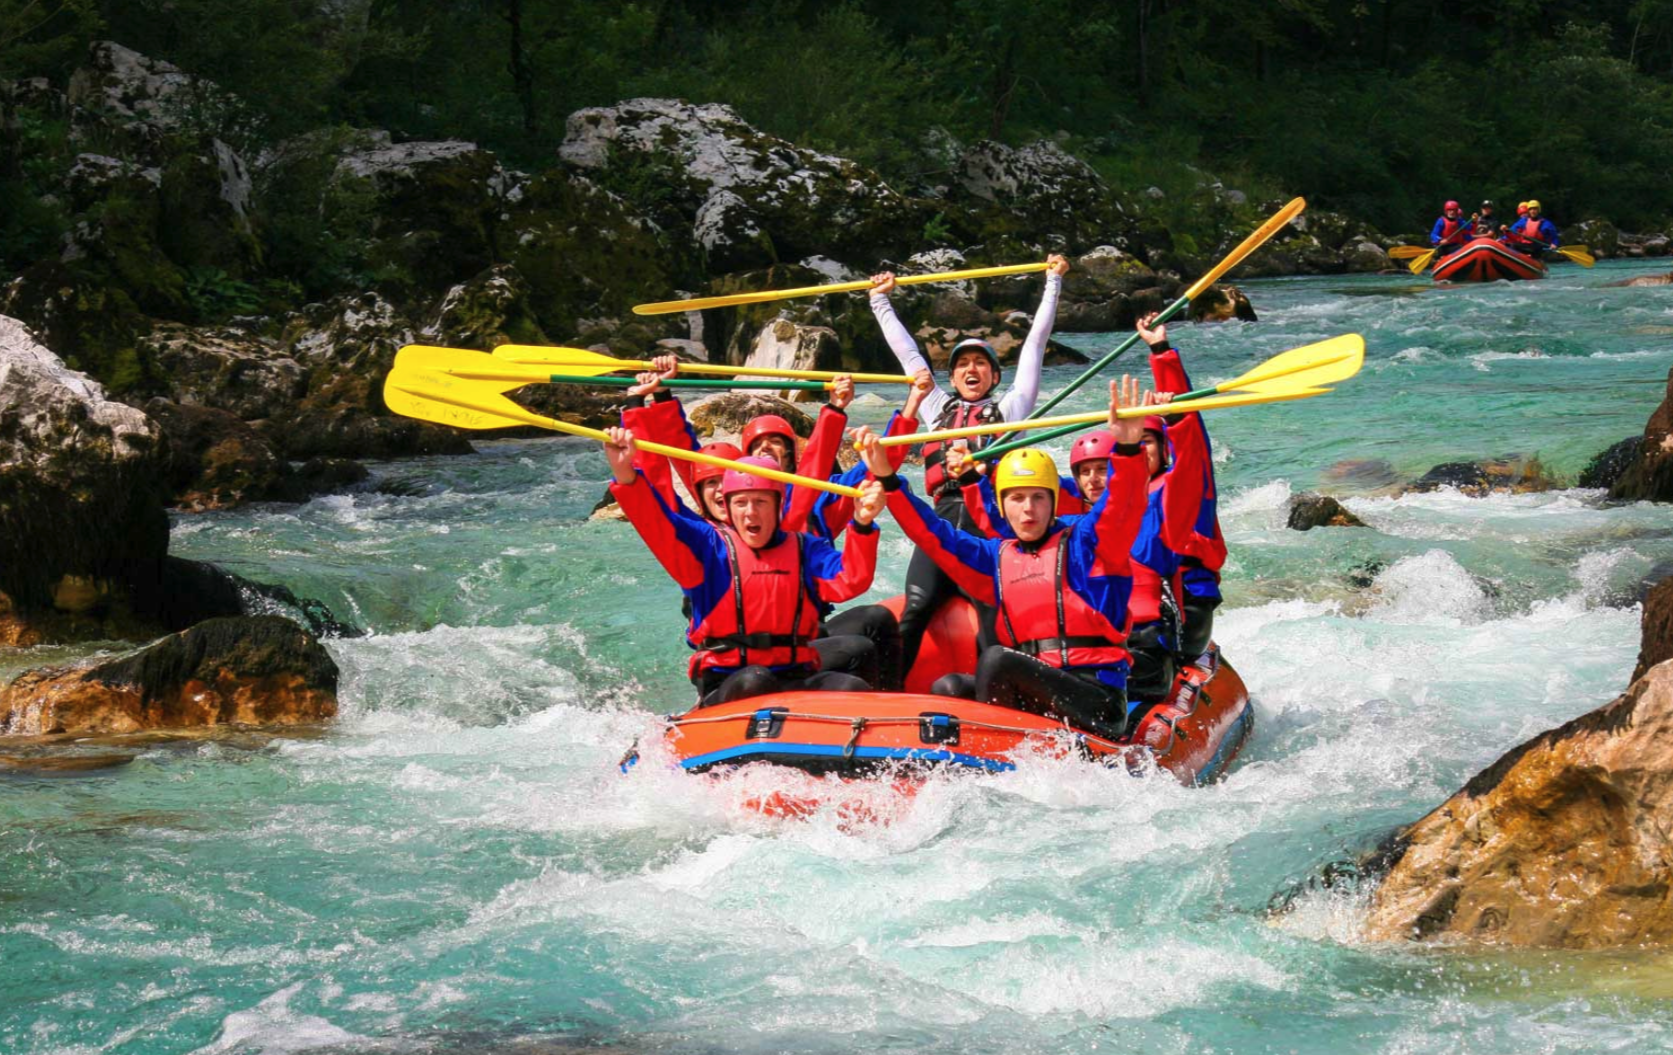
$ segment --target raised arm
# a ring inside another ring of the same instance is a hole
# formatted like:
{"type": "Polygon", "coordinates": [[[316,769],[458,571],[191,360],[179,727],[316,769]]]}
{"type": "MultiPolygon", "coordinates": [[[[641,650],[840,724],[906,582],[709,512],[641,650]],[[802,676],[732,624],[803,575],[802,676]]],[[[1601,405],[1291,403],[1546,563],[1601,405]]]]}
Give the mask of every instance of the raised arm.
{"type": "MultiPolygon", "coordinates": [[[[852,379],[847,379],[846,391],[840,387],[833,391],[832,401],[821,409],[807,444],[798,460],[797,469],[800,474],[817,479],[830,479],[833,475],[837,452],[842,442],[847,422],[845,409],[852,398],[853,390],[852,379]]],[[[804,531],[821,492],[805,486],[792,486],[781,523],[786,531],[804,531]]]]}
{"type": "Polygon", "coordinates": [[[614,477],[610,490],[629,521],[671,578],[684,589],[695,589],[706,580],[704,555],[716,553],[721,544],[713,528],[700,518],[674,510],[635,467],[632,433],[624,429],[610,429],[605,451],[614,477]]]}
{"type": "Polygon", "coordinates": [[[994,579],[1000,543],[963,532],[935,514],[934,510],[915,495],[890,465],[886,454],[868,430],[862,429],[859,437],[865,462],[883,486],[889,510],[910,540],[952,578],[957,585],[979,603],[994,604],[998,601],[994,579]]]}
{"type": "Polygon", "coordinates": [[[840,551],[827,540],[811,536],[805,542],[807,556],[820,599],[833,604],[849,600],[866,592],[873,583],[880,532],[874,521],[884,505],[882,485],[873,480],[864,486],[862,496],[857,502],[840,551]]]}
{"type": "Polygon", "coordinates": [[[1125,375],[1121,380],[1110,382],[1110,428],[1118,441],[1111,457],[1108,483],[1104,493],[1083,518],[1076,522],[1075,532],[1093,532],[1093,544],[1100,562],[1107,569],[1123,568],[1141,525],[1146,507],[1147,467],[1140,443],[1142,436],[1142,418],[1117,418],[1116,410],[1141,405],[1138,381],[1125,375]]]}
{"type": "Polygon", "coordinates": [[[1052,253],[1047,259],[1051,266],[1045,273],[1044,289],[1028,335],[1021,349],[1010,389],[1000,401],[1000,409],[1006,421],[1022,420],[1032,411],[1038,399],[1040,378],[1045,350],[1054,327],[1063,278],[1070,268],[1065,257],[1052,253]]]}

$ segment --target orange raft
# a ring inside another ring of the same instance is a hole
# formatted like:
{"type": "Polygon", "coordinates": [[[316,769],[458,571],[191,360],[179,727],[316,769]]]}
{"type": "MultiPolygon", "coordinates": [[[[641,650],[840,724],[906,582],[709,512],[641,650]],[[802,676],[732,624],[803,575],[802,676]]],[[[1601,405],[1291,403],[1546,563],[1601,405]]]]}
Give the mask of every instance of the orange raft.
{"type": "MultiPolygon", "coordinates": [[[[984,703],[912,691],[901,693],[784,692],[694,710],[669,718],[668,745],[681,768],[694,773],[758,762],[790,767],[815,774],[863,776],[887,767],[951,767],[993,772],[1015,769],[1018,758],[1029,755],[1064,757],[1071,754],[1140,771],[1153,764],[1188,784],[1208,783],[1225,773],[1252,729],[1253,713],[1242,678],[1222,660],[1209,678],[1193,668],[1180,674],[1168,699],[1144,712],[1127,736],[1113,741],[1072,727],[1062,720],[984,703]]],[[[974,623],[953,605],[951,617],[934,625],[907,688],[923,683],[936,655],[955,653],[940,634],[974,623]]]]}
{"type": "Polygon", "coordinates": [[[1431,274],[1433,281],[1457,283],[1526,280],[1536,280],[1545,277],[1546,267],[1541,261],[1512,249],[1494,238],[1483,237],[1472,240],[1434,264],[1431,274]]]}

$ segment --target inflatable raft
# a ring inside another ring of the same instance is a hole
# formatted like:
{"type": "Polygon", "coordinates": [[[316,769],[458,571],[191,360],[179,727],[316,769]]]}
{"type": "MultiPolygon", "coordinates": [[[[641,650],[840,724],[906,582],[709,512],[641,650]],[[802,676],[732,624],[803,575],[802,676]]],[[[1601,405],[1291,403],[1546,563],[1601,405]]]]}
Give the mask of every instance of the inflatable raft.
{"type": "Polygon", "coordinates": [[[1541,261],[1511,249],[1494,238],[1481,237],[1472,240],[1456,251],[1438,261],[1432,268],[1431,275],[1434,282],[1488,282],[1500,280],[1533,280],[1543,278],[1547,269],[1541,261]]]}
{"type": "MultiPolygon", "coordinates": [[[[964,601],[949,603],[931,627],[904,693],[784,692],[691,711],[668,718],[666,737],[671,754],[685,771],[699,773],[760,762],[810,773],[854,777],[948,768],[990,772],[1012,770],[1025,757],[1078,757],[1139,772],[1156,766],[1188,784],[1206,783],[1223,775],[1252,730],[1253,714],[1244,682],[1223,659],[1211,673],[1190,668],[1180,673],[1168,698],[1137,715],[1126,737],[1110,740],[1073,727],[1061,719],[983,703],[929,694],[922,689],[945,671],[974,663],[975,615],[964,601]]],[[[763,803],[768,812],[798,813],[805,804],[763,803]]]]}

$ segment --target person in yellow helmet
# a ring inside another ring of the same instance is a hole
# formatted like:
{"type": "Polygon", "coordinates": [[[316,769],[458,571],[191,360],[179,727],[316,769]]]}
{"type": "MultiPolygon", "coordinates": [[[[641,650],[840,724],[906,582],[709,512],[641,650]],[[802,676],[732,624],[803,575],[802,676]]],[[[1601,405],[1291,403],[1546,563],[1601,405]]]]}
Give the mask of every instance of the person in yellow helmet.
{"type": "Polygon", "coordinates": [[[1538,259],[1544,252],[1558,248],[1560,244],[1560,237],[1556,226],[1548,219],[1543,216],[1541,204],[1536,198],[1525,202],[1526,212],[1509,226],[1505,241],[1510,247],[1538,259]]]}
{"type": "Polygon", "coordinates": [[[1140,417],[1118,417],[1118,410],[1142,405],[1138,382],[1129,376],[1110,385],[1109,427],[1115,438],[1105,492],[1084,516],[1057,516],[1059,475],[1050,454],[1036,449],[1013,450],[994,468],[994,483],[1001,510],[1014,538],[988,538],[958,529],[910,490],[868,428],[856,435],[868,468],[883,483],[889,509],[913,543],[975,601],[995,607],[998,644],[983,650],[974,674],[948,674],[937,681],[931,691],[1064,718],[1082,730],[1108,739],[1122,736],[1129,726],[1126,682],[1131,663],[1126,643],[1132,580],[1129,555],[1145,510],[1147,472],[1140,417]]]}

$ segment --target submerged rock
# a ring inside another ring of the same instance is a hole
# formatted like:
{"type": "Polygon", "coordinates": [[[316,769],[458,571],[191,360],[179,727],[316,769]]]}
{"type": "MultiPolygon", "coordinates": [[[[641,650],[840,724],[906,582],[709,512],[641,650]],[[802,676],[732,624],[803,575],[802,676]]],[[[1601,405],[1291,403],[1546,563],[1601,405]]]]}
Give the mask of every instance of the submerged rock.
{"type": "Polygon", "coordinates": [[[1370,491],[1378,490],[1389,487],[1398,482],[1399,475],[1391,463],[1384,459],[1345,459],[1332,464],[1323,471],[1323,479],[1339,485],[1370,491]]]}
{"type": "Polygon", "coordinates": [[[1673,502],[1673,370],[1669,370],[1667,393],[1648,421],[1635,456],[1615,480],[1610,489],[1610,498],[1615,499],[1673,502]]]}
{"type": "Polygon", "coordinates": [[[1638,276],[1631,278],[1619,280],[1604,284],[1607,287],[1646,287],[1661,286],[1673,284],[1673,272],[1663,275],[1638,276]]]}
{"type": "Polygon", "coordinates": [[[1466,940],[1509,945],[1590,949],[1673,941],[1673,840],[1665,819],[1673,813],[1673,663],[1652,667],[1615,701],[1518,746],[1481,773],[1438,809],[1401,832],[1390,849],[1393,866],[1374,894],[1364,933],[1373,940],[1466,940]]]}
{"type": "Polygon", "coordinates": [[[1537,456],[1508,455],[1502,458],[1475,462],[1444,463],[1434,467],[1417,480],[1405,487],[1401,493],[1422,493],[1452,487],[1469,496],[1478,497],[1492,493],[1530,493],[1551,490],[1563,486],[1562,482],[1551,475],[1537,456]]]}
{"type": "Polygon", "coordinates": [[[1317,527],[1331,526],[1340,527],[1368,527],[1363,521],[1347,509],[1334,497],[1312,492],[1304,492],[1290,497],[1287,527],[1299,531],[1307,531],[1317,527]]]}
{"type": "Polygon", "coordinates": [[[1631,436],[1612,445],[1593,457],[1579,475],[1577,486],[1584,488],[1607,489],[1612,487],[1626,469],[1636,460],[1640,443],[1640,436],[1631,436]]]}
{"type": "Polygon", "coordinates": [[[0,691],[0,734],[35,736],[54,734],[119,734],[151,729],[234,724],[290,724],[323,720],[337,714],[338,667],[313,636],[289,620],[274,615],[211,620],[122,657],[80,668],[44,668],[22,674],[0,691]]]}

